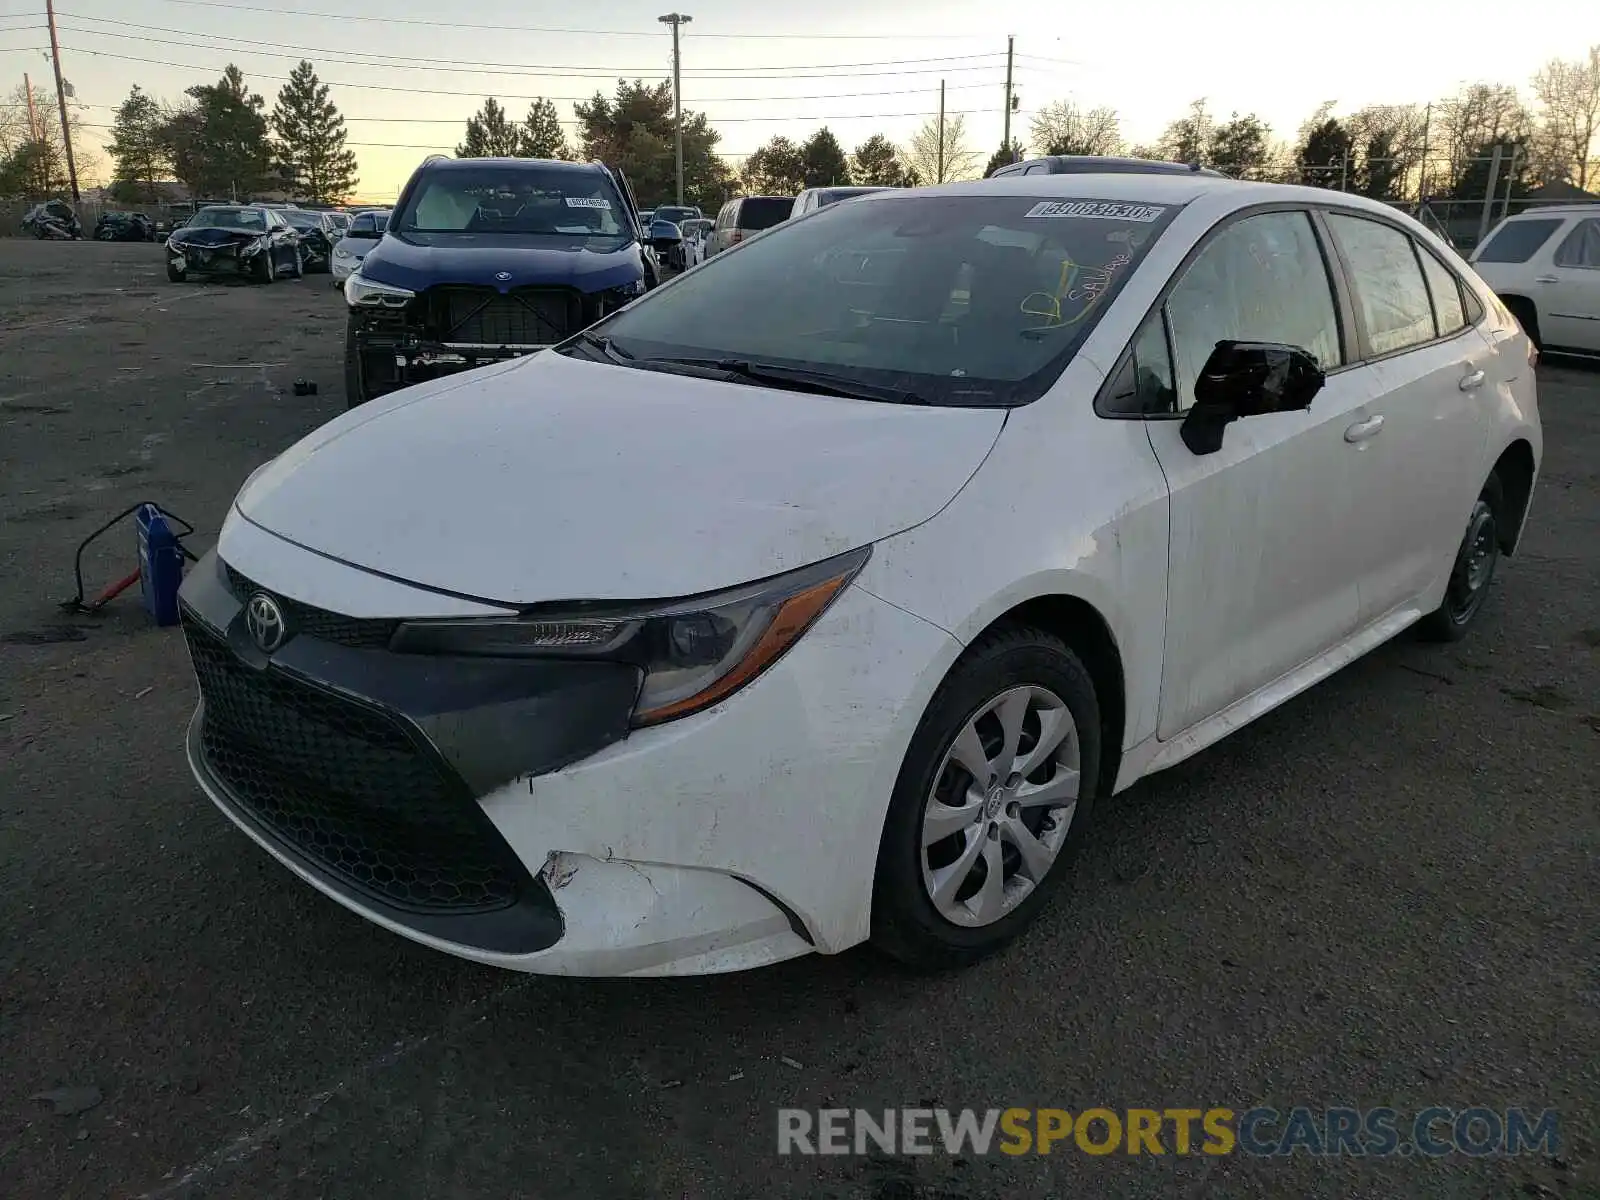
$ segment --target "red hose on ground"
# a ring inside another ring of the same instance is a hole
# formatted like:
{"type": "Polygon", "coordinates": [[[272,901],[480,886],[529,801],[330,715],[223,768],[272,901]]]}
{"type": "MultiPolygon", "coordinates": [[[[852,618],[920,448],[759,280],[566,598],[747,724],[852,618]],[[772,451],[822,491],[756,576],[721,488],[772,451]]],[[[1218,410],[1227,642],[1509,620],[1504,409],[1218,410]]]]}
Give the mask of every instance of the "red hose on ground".
{"type": "Polygon", "coordinates": [[[92,611],[98,609],[139,581],[141,572],[137,567],[132,573],[109,586],[98,596],[85,607],[92,611]]]}

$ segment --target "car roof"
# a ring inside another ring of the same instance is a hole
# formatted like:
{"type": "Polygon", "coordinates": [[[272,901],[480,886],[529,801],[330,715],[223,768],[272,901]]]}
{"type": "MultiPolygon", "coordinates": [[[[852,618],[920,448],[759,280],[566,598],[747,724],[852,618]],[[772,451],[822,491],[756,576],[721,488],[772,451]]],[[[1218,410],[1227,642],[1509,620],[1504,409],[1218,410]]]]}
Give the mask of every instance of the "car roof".
{"type": "Polygon", "coordinates": [[[1187,204],[1203,197],[1224,196],[1238,206],[1256,203],[1293,202],[1394,214],[1400,210],[1377,200],[1329,189],[1274,183],[1245,181],[1196,173],[1154,174],[1121,172],[1013,175],[910,189],[893,189],[863,197],[861,203],[898,203],[929,195],[1011,196],[1049,199],[1059,197],[1147,203],[1187,204]]]}
{"type": "Polygon", "coordinates": [[[1541,205],[1534,205],[1519,213],[1511,215],[1503,219],[1509,221],[1551,215],[1563,216],[1567,215],[1600,213],[1600,200],[1586,202],[1582,201],[1563,202],[1559,204],[1541,205]]]}
{"type": "Polygon", "coordinates": [[[600,164],[569,161],[511,157],[453,158],[441,156],[423,162],[424,169],[449,171],[471,169],[483,166],[522,166],[535,165],[578,173],[597,173],[602,170],[600,164]]]}

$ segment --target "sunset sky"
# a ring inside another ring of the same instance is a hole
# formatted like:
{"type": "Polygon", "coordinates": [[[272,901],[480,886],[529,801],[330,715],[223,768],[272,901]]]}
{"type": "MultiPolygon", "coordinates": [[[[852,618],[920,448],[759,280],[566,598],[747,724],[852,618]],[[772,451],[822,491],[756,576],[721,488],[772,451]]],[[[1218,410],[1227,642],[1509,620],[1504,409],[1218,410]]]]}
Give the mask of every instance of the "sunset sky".
{"type": "MultiPolygon", "coordinates": [[[[1060,98],[1117,108],[1130,141],[1150,140],[1194,98],[1205,96],[1215,114],[1255,111],[1284,138],[1323,100],[1337,100],[1344,111],[1372,103],[1426,102],[1483,79],[1526,86],[1534,70],[1553,56],[1577,57],[1600,38],[1600,4],[1575,0],[1537,0],[1517,7],[1515,21],[1483,3],[1446,7],[1354,0],[1316,11],[1257,0],[1047,6],[955,0],[915,6],[867,0],[827,0],[768,6],[722,0],[685,0],[683,103],[708,114],[734,164],[775,133],[801,139],[826,123],[848,149],[876,131],[901,141],[937,110],[941,77],[950,113],[966,113],[969,142],[986,155],[1000,143],[1007,34],[1016,37],[1015,86],[1022,106],[1013,128],[1026,137],[1029,114],[1060,98]]],[[[135,82],[169,102],[234,61],[271,104],[283,79],[301,57],[312,60],[349,122],[350,140],[359,157],[361,198],[391,199],[425,153],[453,150],[469,115],[491,94],[520,118],[532,97],[549,96],[570,123],[572,99],[611,91],[618,76],[660,79],[670,76],[670,30],[656,19],[671,6],[623,0],[604,5],[498,0],[452,6],[411,0],[62,0],[57,8],[65,76],[75,88],[89,137],[103,141],[114,109],[135,82]]],[[[49,85],[43,0],[0,0],[0,75],[8,92],[27,73],[49,85]]]]}

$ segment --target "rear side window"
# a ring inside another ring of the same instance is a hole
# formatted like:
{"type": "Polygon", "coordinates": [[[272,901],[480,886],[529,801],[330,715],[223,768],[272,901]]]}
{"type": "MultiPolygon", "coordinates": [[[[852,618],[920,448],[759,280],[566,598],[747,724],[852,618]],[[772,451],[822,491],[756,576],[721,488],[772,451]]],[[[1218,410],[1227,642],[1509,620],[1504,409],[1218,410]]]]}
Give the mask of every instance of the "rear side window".
{"type": "Polygon", "coordinates": [[[1241,219],[1224,228],[1200,253],[1171,293],[1166,306],[1174,356],[1179,409],[1192,405],[1194,382],[1219,340],[1283,342],[1309,351],[1325,370],[1342,364],[1338,322],[1331,283],[1308,213],[1294,211],[1268,213],[1241,219]]]}
{"type": "Polygon", "coordinates": [[[1529,219],[1505,222],[1491,237],[1475,257],[1474,261],[1486,263],[1525,263],[1545,243],[1562,222],[1554,219],[1529,219]]]}
{"type": "Polygon", "coordinates": [[[793,198],[763,197],[747,197],[742,202],[737,224],[743,230],[755,231],[767,229],[780,223],[790,216],[793,208],[793,198]]]}
{"type": "Polygon", "coordinates": [[[1557,266],[1600,270],[1600,219],[1590,218],[1580,222],[1562,242],[1555,253],[1554,261],[1557,266]]]}
{"type": "Polygon", "coordinates": [[[1431,252],[1419,246],[1419,254],[1433,303],[1438,333],[1442,336],[1456,332],[1464,327],[1466,323],[1459,281],[1431,252]]]}
{"type": "Polygon", "coordinates": [[[1369,346],[1373,355],[1382,355],[1433,340],[1437,335],[1430,297],[1411,237],[1390,225],[1331,212],[1327,217],[1351,270],[1351,282],[1365,323],[1369,346]]]}

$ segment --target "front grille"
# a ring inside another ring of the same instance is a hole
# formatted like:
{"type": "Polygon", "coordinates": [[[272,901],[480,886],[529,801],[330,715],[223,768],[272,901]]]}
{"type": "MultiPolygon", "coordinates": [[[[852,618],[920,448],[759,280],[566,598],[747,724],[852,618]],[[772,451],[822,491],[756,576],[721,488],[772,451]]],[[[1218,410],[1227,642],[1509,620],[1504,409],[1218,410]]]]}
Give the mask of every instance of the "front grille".
{"type": "Polygon", "coordinates": [[[353,618],[292,600],[265,589],[229,565],[223,565],[231,592],[244,604],[257,592],[267,590],[279,605],[290,633],[357,648],[387,648],[400,622],[393,620],[353,618]]]}
{"type": "Polygon", "coordinates": [[[464,786],[404,724],[379,709],[271,669],[259,670],[243,664],[219,637],[186,615],[184,628],[204,703],[202,749],[205,765],[247,815],[335,879],[391,905],[415,911],[453,914],[501,910],[517,902],[525,873],[464,786]]]}
{"type": "Polygon", "coordinates": [[[458,286],[439,286],[428,290],[429,324],[440,342],[487,345],[547,345],[561,340],[584,327],[582,297],[576,290],[561,288],[518,288],[506,295],[489,288],[458,286]]]}

